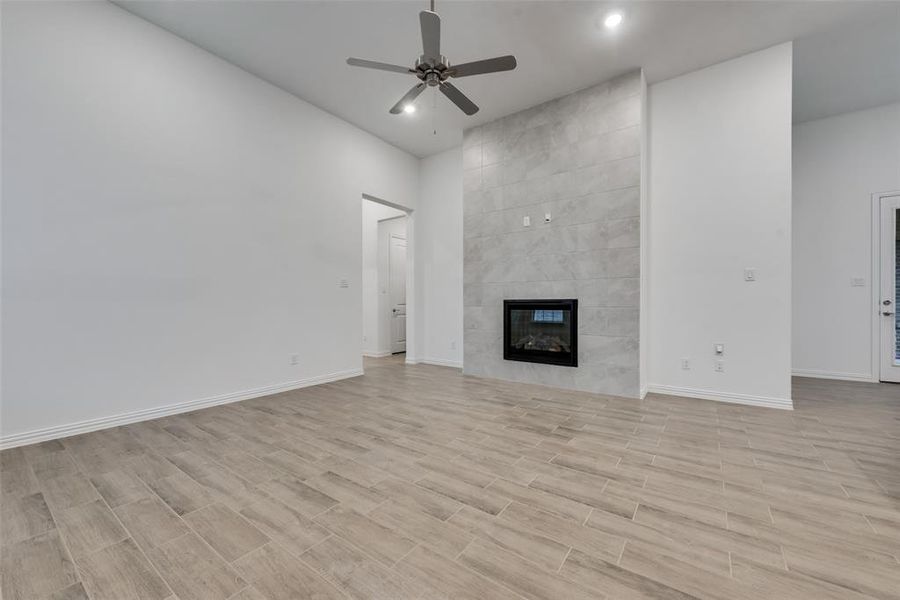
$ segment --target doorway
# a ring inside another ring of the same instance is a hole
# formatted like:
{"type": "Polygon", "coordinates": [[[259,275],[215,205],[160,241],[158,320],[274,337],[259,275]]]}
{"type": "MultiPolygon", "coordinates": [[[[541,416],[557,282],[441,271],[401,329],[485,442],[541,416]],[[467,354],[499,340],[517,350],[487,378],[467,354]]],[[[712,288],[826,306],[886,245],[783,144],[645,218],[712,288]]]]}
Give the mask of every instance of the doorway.
{"type": "Polygon", "coordinates": [[[367,357],[380,358],[395,355],[407,361],[409,304],[407,291],[412,288],[408,282],[411,278],[411,247],[410,240],[412,215],[401,207],[364,195],[362,202],[362,332],[362,354],[367,357]]]}
{"type": "Polygon", "coordinates": [[[875,210],[879,216],[878,245],[880,292],[877,309],[878,332],[880,361],[879,379],[884,382],[900,382],[900,318],[897,313],[897,307],[900,302],[900,192],[877,195],[875,210]]]}

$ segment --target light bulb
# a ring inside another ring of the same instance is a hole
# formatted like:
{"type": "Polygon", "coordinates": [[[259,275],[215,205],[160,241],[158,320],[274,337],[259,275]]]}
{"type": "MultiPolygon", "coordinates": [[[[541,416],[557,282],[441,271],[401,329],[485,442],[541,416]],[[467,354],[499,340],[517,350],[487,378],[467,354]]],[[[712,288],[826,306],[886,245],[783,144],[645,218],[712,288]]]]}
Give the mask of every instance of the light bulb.
{"type": "Polygon", "coordinates": [[[614,28],[618,26],[622,22],[623,18],[621,13],[615,12],[617,13],[611,13],[607,15],[604,21],[604,25],[608,28],[614,28]]]}

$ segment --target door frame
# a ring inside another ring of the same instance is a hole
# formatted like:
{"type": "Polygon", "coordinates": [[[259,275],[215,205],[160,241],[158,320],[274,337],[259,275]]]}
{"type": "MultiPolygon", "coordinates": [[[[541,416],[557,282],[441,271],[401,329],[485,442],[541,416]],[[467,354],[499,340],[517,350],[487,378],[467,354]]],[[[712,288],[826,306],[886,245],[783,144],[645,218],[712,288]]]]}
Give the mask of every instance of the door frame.
{"type": "Polygon", "coordinates": [[[894,190],[875,193],[871,194],[871,274],[870,318],[871,332],[871,369],[873,382],[880,382],[882,361],[881,350],[881,289],[882,285],[881,278],[882,269],[881,260],[881,207],[882,199],[887,197],[900,196],[900,190],[894,190]]]}
{"type": "MultiPolygon", "coordinates": [[[[416,254],[415,233],[415,218],[414,209],[362,192],[362,199],[400,210],[405,213],[406,221],[407,262],[406,278],[407,294],[406,298],[407,306],[407,326],[405,364],[416,364],[418,360],[418,353],[419,349],[416,343],[418,298],[415,289],[416,254]]],[[[360,331],[356,338],[360,340],[360,356],[362,356],[362,332],[360,331]]]]}

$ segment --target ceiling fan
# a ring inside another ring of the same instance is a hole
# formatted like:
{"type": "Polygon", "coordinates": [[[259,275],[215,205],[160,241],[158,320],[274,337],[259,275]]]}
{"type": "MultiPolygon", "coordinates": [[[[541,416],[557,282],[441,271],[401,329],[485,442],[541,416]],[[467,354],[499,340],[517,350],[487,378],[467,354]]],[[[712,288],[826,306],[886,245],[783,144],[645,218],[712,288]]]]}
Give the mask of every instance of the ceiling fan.
{"type": "Polygon", "coordinates": [[[420,81],[390,109],[390,113],[399,114],[415,100],[424,90],[426,86],[437,86],[444,95],[467,115],[473,115],[479,110],[478,106],[447,80],[451,78],[456,78],[515,69],[517,65],[516,58],[510,55],[453,65],[440,53],[440,17],[434,10],[434,0],[431,0],[431,10],[424,10],[419,13],[423,46],[423,54],[416,60],[413,68],[356,58],[347,58],[347,64],[354,66],[415,75],[420,81]]]}

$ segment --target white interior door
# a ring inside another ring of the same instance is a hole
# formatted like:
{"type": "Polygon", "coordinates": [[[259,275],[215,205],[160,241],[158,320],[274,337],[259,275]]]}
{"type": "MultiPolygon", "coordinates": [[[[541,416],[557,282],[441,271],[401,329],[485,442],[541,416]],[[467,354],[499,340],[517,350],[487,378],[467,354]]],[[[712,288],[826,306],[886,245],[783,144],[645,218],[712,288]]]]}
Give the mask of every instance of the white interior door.
{"type": "Polygon", "coordinates": [[[879,300],[879,318],[881,322],[881,350],[880,381],[900,382],[900,320],[897,313],[897,306],[900,301],[900,195],[881,197],[880,266],[881,294],[879,300]]]}
{"type": "Polygon", "coordinates": [[[407,267],[406,252],[407,247],[405,238],[391,234],[389,250],[389,280],[391,315],[391,353],[405,352],[406,348],[406,271],[407,267]]]}

